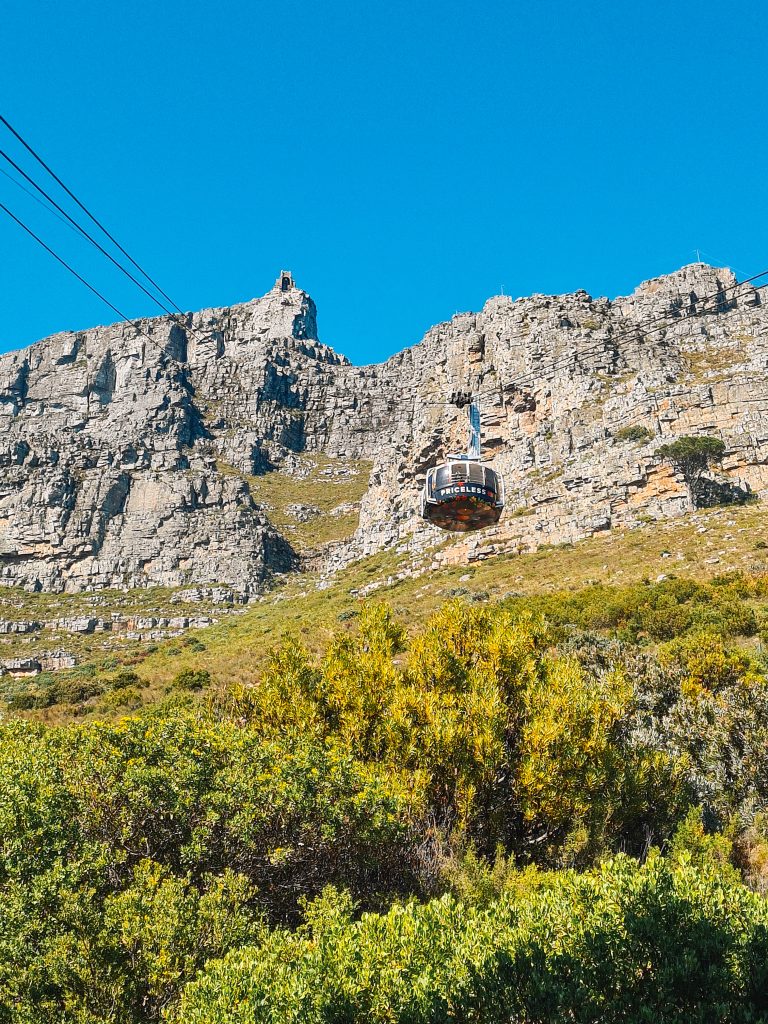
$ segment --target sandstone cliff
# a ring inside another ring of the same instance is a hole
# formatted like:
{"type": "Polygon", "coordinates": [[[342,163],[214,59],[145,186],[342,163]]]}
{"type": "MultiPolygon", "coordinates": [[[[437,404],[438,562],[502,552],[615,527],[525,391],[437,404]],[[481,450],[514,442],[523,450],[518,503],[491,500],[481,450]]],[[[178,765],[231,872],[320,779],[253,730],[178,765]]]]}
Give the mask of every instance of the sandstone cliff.
{"type": "Polygon", "coordinates": [[[579,539],[601,529],[685,513],[688,500],[683,482],[654,453],[662,441],[682,434],[715,433],[728,445],[724,469],[735,484],[759,494],[768,489],[768,316],[758,289],[736,285],[732,272],[697,264],[641,285],[628,299],[593,299],[584,292],[561,296],[494,297],[477,313],[459,314],[383,364],[357,368],[317,340],[316,306],[286,273],[263,298],[228,308],[206,310],[174,320],[164,317],[53,336],[0,359],[0,582],[47,590],[222,583],[252,593],[298,562],[287,535],[280,535],[249,479],[304,472],[301,455],[373,463],[355,537],[321,553],[331,567],[392,544],[422,552],[446,538],[418,520],[418,494],[427,468],[464,442],[464,414],[444,401],[456,389],[482,393],[484,445],[507,481],[507,511],[497,527],[439,549],[436,561],[461,561],[491,553],[579,539]],[[646,427],[647,439],[628,441],[620,431],[630,425],[646,427]]]}

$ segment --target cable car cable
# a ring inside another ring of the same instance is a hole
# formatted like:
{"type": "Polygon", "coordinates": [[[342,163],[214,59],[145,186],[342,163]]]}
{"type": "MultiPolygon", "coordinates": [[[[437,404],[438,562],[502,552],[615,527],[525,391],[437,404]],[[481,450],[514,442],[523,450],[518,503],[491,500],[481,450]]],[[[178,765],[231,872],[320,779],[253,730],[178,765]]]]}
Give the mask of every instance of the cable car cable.
{"type": "MultiPolygon", "coordinates": [[[[143,275],[171,304],[180,314],[185,315],[178,306],[143,269],[117,241],[104,226],[73,193],[43,159],[9,122],[0,114],[0,120],[64,190],[143,275]]],[[[14,166],[37,189],[90,241],[119,269],[164,311],[173,318],[174,314],[139,282],[74,220],[55,201],[3,152],[0,149],[0,154],[14,166]]],[[[518,383],[529,378],[533,379],[547,369],[556,369],[556,363],[546,367],[541,367],[518,379],[518,383]]],[[[639,327],[632,327],[624,334],[613,335],[608,341],[618,341],[623,336],[637,333],[639,327]]],[[[718,297],[735,287],[766,275],[760,274],[727,289],[722,289],[713,297],[718,297]]],[[[662,315],[648,322],[647,327],[666,319],[668,315],[662,315]]],[[[581,350],[581,354],[603,346],[604,341],[581,350]]],[[[196,332],[192,326],[183,321],[182,328],[196,332]]],[[[706,297],[699,301],[707,301],[706,297]]],[[[490,390],[484,394],[491,394],[490,390]]]]}
{"type": "Polygon", "coordinates": [[[4,150],[0,149],[0,156],[28,181],[51,205],[58,212],[89,242],[100,252],[147,296],[167,314],[173,318],[175,314],[161,301],[148,290],[138,279],[117,260],[54,199],[23,170],[4,150]]]}
{"type": "MultiPolygon", "coordinates": [[[[171,304],[178,312],[182,319],[155,296],[139,281],[96,240],[29,175],[6,153],[0,148],[0,156],[4,159],[34,187],[48,202],[50,206],[43,203],[6,172],[2,172],[58,219],[63,219],[56,212],[62,214],[69,226],[84,237],[146,295],[180,326],[185,332],[189,332],[206,342],[210,339],[198,333],[192,324],[183,319],[186,315],[103,227],[34,151],[8,123],[0,114],[0,119],[40,162],[52,176],[104,232],[138,269],[171,304]]],[[[150,317],[143,319],[154,319],[150,317]]]]}
{"type": "Polygon", "coordinates": [[[159,343],[143,330],[140,325],[132,320],[107,298],[95,287],[81,275],[65,260],[49,246],[29,227],[7,207],[0,201],[0,208],[44,249],[95,295],[119,316],[121,320],[126,322],[146,338],[154,345],[168,358],[169,354],[159,344],[159,343]]]}
{"type": "Polygon", "coordinates": [[[46,203],[37,196],[20,181],[0,166],[0,173],[15,185],[35,202],[42,207],[74,233],[77,233],[75,228],[46,203]]]}
{"type": "Polygon", "coordinates": [[[134,326],[133,322],[117,307],[83,277],[48,245],[30,228],[7,207],[0,202],[0,208],[28,234],[64,267],[123,320],[134,326]]]}
{"type": "Polygon", "coordinates": [[[15,137],[91,220],[158,292],[179,314],[184,315],[183,311],[130,254],[124,248],[99,220],[90,211],[33,148],[9,122],[5,117],[0,114],[0,121],[15,137]]]}
{"type": "MultiPolygon", "coordinates": [[[[48,202],[43,202],[21,183],[1,168],[0,172],[8,178],[65,225],[85,238],[147,296],[157,305],[178,325],[185,331],[197,336],[204,341],[210,340],[199,334],[193,326],[184,319],[182,313],[182,319],[155,296],[106,250],[65,210],[6,153],[0,148],[0,156],[4,159],[34,187],[48,202]]],[[[159,351],[167,354],[161,345],[156,344],[159,351]]],[[[157,317],[148,317],[142,319],[157,319],[157,317]]]]}

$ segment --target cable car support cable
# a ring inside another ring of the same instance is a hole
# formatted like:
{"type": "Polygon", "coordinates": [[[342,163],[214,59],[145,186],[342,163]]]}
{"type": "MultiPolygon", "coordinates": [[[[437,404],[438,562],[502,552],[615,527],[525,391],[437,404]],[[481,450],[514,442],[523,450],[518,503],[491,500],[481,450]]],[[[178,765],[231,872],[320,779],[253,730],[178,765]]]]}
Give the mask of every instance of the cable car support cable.
{"type": "Polygon", "coordinates": [[[0,114],[0,121],[57,183],[103,233],[158,292],[179,314],[183,315],[183,311],[157,283],[125,249],[108,230],[68,187],[35,150],[8,121],[5,117],[0,114]]]}

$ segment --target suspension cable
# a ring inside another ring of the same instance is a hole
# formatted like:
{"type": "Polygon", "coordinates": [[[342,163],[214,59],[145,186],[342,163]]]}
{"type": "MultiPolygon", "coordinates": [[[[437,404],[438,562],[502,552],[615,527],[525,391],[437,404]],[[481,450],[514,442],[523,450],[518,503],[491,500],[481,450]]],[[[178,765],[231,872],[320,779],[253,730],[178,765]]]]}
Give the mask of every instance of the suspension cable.
{"type": "Polygon", "coordinates": [[[27,225],[8,208],[0,202],[0,209],[4,212],[71,274],[84,285],[96,296],[119,316],[121,320],[126,322],[146,338],[163,354],[167,356],[168,354],[141,326],[126,315],[94,286],[74,269],[69,263],[49,246],[27,225]]]}
{"type": "Polygon", "coordinates": [[[91,212],[33,148],[9,122],[5,117],[0,114],[0,121],[59,185],[89,218],[158,292],[179,314],[184,315],[181,309],[129,253],[124,248],[98,219],[91,212]]]}
{"type": "Polygon", "coordinates": [[[153,294],[128,270],[117,260],[87,231],[44,189],[31,178],[4,150],[0,149],[0,156],[9,164],[50,203],[53,208],[75,229],[116,267],[148,297],[166,313],[174,319],[175,315],[170,308],[153,294]]]}

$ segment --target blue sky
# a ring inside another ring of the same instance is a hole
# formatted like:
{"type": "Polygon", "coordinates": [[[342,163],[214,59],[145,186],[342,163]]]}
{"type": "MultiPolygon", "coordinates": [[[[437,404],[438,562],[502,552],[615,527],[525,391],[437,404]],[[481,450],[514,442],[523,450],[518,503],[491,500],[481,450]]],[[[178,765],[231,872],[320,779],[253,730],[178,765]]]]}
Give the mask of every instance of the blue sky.
{"type": "MultiPolygon", "coordinates": [[[[477,309],[492,294],[554,293],[584,288],[596,295],[625,294],[640,281],[693,261],[695,249],[748,275],[767,267],[764,23],[757,4],[586,2],[343,2],[339,0],[110,2],[5,0],[0,48],[0,109],[184,310],[242,301],[265,292],[284,266],[318,302],[320,338],[358,363],[376,361],[419,339],[428,327],[460,310],[477,309]]],[[[116,318],[0,212],[0,351],[19,346],[56,331],[110,322],[116,318]]],[[[0,174],[0,198],[130,316],[151,315],[158,309],[69,231],[0,174]]],[[[0,130],[0,147],[18,160],[22,151],[0,130]]]]}

